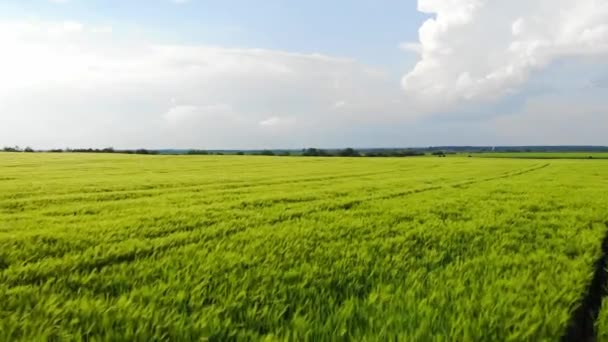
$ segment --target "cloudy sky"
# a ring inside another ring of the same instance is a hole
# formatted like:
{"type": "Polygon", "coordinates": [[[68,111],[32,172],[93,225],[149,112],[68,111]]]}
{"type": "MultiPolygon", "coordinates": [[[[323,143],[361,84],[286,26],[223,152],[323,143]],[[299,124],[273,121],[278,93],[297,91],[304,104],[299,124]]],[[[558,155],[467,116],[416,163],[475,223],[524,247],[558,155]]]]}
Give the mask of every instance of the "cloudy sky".
{"type": "Polygon", "coordinates": [[[238,148],[375,147],[458,145],[522,145],[575,144],[608,145],[608,0],[337,0],[333,1],[315,0],[1,0],[0,5],[0,146],[27,145],[39,148],[85,147],[148,148],[238,148]]]}

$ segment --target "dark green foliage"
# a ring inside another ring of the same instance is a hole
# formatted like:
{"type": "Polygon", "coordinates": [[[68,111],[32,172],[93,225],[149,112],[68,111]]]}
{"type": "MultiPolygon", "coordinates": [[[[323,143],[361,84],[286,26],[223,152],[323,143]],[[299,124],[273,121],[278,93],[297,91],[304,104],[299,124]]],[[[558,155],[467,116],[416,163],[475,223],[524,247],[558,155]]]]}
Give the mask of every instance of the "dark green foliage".
{"type": "Polygon", "coordinates": [[[133,152],[136,154],[141,154],[145,155],[154,154],[158,154],[158,152],[156,151],[144,149],[138,149],[133,152]]]}
{"type": "Polygon", "coordinates": [[[3,148],[3,152],[22,152],[21,148],[18,146],[14,146],[16,147],[5,147],[3,148]]]}
{"type": "Polygon", "coordinates": [[[342,157],[356,157],[360,156],[360,153],[352,148],[347,148],[338,152],[338,155],[342,157]]]}
{"type": "Polygon", "coordinates": [[[209,155],[209,152],[205,150],[190,150],[185,154],[192,155],[209,155]]]}
{"type": "Polygon", "coordinates": [[[302,151],[302,156],[329,156],[329,155],[325,150],[314,148],[307,148],[302,151]]]}
{"type": "Polygon", "coordinates": [[[408,157],[425,156],[425,153],[414,150],[376,150],[378,151],[366,152],[365,155],[367,157],[408,157]]]}

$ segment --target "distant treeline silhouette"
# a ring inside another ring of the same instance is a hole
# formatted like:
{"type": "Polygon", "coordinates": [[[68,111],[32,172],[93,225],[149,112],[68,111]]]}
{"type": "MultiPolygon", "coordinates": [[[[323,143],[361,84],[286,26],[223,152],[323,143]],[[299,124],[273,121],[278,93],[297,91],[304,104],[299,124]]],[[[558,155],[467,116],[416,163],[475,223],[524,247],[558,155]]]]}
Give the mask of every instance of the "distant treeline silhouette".
{"type": "Polygon", "coordinates": [[[406,148],[363,148],[357,149],[351,148],[335,149],[306,148],[301,150],[291,149],[236,150],[171,149],[150,150],[146,149],[116,149],[109,147],[99,149],[89,148],[75,148],[40,150],[35,150],[30,147],[22,148],[18,146],[4,147],[0,152],[34,152],[57,153],[111,153],[153,155],[159,154],[168,155],[243,155],[321,157],[412,157],[428,155],[443,157],[450,154],[461,153],[505,153],[553,152],[608,152],[608,147],[600,146],[522,146],[518,147],[510,146],[503,147],[497,146],[493,147],[483,146],[449,146],[406,148]]]}
{"type": "MultiPolygon", "coordinates": [[[[329,149],[308,148],[301,150],[268,150],[268,149],[256,151],[232,151],[218,152],[203,150],[189,150],[184,153],[188,155],[221,155],[225,154],[238,155],[278,156],[292,156],[315,157],[399,157],[424,156],[425,153],[418,151],[407,149],[405,150],[397,149],[370,151],[360,151],[352,148],[338,149],[329,149]]],[[[442,156],[445,153],[441,152],[442,156]]]]}
{"type": "Polygon", "coordinates": [[[376,150],[371,150],[361,151],[351,148],[336,150],[326,150],[314,148],[303,149],[301,154],[302,156],[329,157],[402,157],[423,156],[426,154],[419,151],[407,149],[403,150],[396,149],[376,150]]]}
{"type": "Polygon", "coordinates": [[[18,146],[13,147],[5,147],[1,150],[4,152],[38,152],[61,153],[109,153],[132,154],[160,154],[160,152],[155,150],[140,149],[128,150],[130,149],[122,150],[116,150],[111,147],[101,149],[85,148],[71,148],[61,149],[39,150],[35,150],[31,147],[21,148],[18,146]]]}
{"type": "MultiPolygon", "coordinates": [[[[115,149],[111,147],[103,148],[99,149],[95,148],[75,148],[40,150],[35,150],[30,147],[22,148],[16,146],[14,147],[3,147],[2,152],[34,152],[57,153],[107,153],[155,155],[160,154],[195,155],[248,155],[271,156],[292,156],[315,157],[401,157],[424,156],[424,152],[418,151],[411,149],[386,149],[368,150],[362,151],[351,148],[339,149],[328,149],[308,148],[300,150],[274,150],[244,151],[239,150],[223,151],[213,151],[193,149],[189,150],[158,150],[136,149],[132,150],[126,149],[115,149]]],[[[442,151],[436,151],[431,154],[443,156],[446,154],[442,151]]]]}

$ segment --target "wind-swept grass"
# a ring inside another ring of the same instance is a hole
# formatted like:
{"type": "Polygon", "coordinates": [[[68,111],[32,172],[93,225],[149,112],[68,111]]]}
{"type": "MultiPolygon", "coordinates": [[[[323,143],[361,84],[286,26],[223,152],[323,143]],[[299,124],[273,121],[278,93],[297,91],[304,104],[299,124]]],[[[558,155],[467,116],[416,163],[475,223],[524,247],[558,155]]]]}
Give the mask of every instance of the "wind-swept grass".
{"type": "Polygon", "coordinates": [[[15,341],[100,339],[122,341],[226,339],[315,340],[498,341],[554,341],[564,334],[573,310],[584,295],[608,227],[608,163],[570,160],[525,160],[461,158],[382,159],[179,156],[0,154],[0,340],[15,341]]]}

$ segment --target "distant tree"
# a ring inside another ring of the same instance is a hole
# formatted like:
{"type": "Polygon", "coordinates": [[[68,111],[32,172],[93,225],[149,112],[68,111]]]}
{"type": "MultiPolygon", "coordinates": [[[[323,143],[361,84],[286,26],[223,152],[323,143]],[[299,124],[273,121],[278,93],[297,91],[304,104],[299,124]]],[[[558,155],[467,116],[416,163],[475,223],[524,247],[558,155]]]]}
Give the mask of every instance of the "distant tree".
{"type": "Polygon", "coordinates": [[[407,150],[395,151],[392,154],[391,152],[391,156],[400,157],[406,157],[419,156],[423,156],[426,154],[425,153],[414,150],[408,149],[407,150]]]}
{"type": "Polygon", "coordinates": [[[309,148],[307,149],[303,149],[301,155],[304,156],[311,156],[312,152],[313,149],[309,148]]]}
{"type": "Polygon", "coordinates": [[[33,153],[34,151],[34,149],[28,146],[28,148],[27,146],[24,150],[24,152],[30,153],[33,153]]]}
{"type": "Polygon", "coordinates": [[[84,148],[76,148],[68,150],[69,152],[82,153],[98,153],[102,150],[95,149],[95,150],[91,148],[86,149],[84,148]]]}
{"type": "Polygon", "coordinates": [[[352,148],[346,148],[346,149],[339,151],[338,155],[344,157],[356,157],[360,156],[360,153],[352,148]]]}
{"type": "Polygon", "coordinates": [[[19,146],[14,146],[16,147],[4,147],[3,150],[5,152],[21,152],[21,150],[19,146]]]}
{"type": "Polygon", "coordinates": [[[64,152],[63,149],[52,149],[50,150],[49,151],[49,152],[54,153],[60,153],[64,152]]]}
{"type": "Polygon", "coordinates": [[[190,150],[186,152],[186,154],[191,155],[209,155],[210,153],[208,151],[204,150],[190,150]]]}
{"type": "Polygon", "coordinates": [[[115,151],[113,147],[107,147],[105,148],[98,152],[105,153],[114,153],[115,151]]]}
{"type": "Polygon", "coordinates": [[[311,148],[307,148],[302,151],[302,155],[305,156],[328,156],[329,154],[325,151],[321,149],[311,148]]]}
{"type": "Polygon", "coordinates": [[[273,156],[276,154],[271,150],[264,150],[260,152],[259,151],[259,155],[268,156],[273,156]]]}
{"type": "Polygon", "coordinates": [[[236,155],[244,155],[244,152],[243,151],[240,151],[236,152],[236,155]]]}

